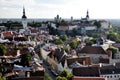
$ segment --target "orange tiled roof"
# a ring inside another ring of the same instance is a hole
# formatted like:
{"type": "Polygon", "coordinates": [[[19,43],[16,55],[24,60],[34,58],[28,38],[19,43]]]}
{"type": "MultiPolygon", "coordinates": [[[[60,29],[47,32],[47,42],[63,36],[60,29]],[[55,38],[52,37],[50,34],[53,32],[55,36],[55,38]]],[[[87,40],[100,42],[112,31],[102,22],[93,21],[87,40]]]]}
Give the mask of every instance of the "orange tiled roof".
{"type": "Polygon", "coordinates": [[[6,32],[2,32],[3,36],[6,37],[12,37],[13,36],[12,32],[8,31],[6,32]]]}
{"type": "Polygon", "coordinates": [[[80,57],[82,58],[78,57],[80,58],[68,58],[67,61],[68,66],[69,65],[74,62],[76,61],[82,64],[83,64],[83,61],[85,61],[85,65],[90,65],[91,64],[90,57],[80,57]]]}

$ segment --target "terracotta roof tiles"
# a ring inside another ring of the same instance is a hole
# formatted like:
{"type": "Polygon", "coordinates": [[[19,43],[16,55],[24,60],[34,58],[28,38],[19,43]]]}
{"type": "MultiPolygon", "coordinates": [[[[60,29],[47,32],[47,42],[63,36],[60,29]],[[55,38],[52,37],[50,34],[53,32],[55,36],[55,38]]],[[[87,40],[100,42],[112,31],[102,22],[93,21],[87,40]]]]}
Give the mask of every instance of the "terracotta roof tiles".
{"type": "Polygon", "coordinates": [[[85,47],[78,51],[78,53],[82,53],[91,54],[107,54],[102,47],[98,46],[85,46],[85,47]]]}

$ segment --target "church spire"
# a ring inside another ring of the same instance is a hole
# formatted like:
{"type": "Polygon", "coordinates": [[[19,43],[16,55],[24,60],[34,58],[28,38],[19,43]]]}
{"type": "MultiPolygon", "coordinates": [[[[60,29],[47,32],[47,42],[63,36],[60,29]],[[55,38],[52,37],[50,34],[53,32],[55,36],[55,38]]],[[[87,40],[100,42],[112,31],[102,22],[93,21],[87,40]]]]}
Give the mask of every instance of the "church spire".
{"type": "Polygon", "coordinates": [[[86,18],[89,19],[89,11],[87,10],[86,18]]]}
{"type": "Polygon", "coordinates": [[[27,18],[25,14],[25,8],[23,6],[23,14],[22,18],[27,18]]]}
{"type": "Polygon", "coordinates": [[[23,15],[25,15],[25,8],[23,6],[23,15]]]}

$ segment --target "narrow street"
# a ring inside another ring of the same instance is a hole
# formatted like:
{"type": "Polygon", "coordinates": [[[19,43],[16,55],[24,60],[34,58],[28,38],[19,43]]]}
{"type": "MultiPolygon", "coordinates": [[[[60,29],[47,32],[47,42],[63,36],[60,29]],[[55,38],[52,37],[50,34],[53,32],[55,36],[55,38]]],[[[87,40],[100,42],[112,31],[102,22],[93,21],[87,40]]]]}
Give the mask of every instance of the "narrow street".
{"type": "Polygon", "coordinates": [[[47,65],[43,62],[43,67],[45,68],[45,72],[53,79],[51,80],[56,80],[56,78],[52,73],[47,65]]]}
{"type": "MultiPolygon", "coordinates": [[[[51,80],[56,80],[56,76],[54,76],[50,70],[50,68],[44,60],[42,65],[45,69],[45,73],[46,73],[53,79],[51,80]]],[[[42,53],[44,58],[47,58],[44,56],[47,56],[48,52],[44,51],[41,47],[41,51],[42,53]]],[[[38,53],[36,56],[35,54],[35,59],[36,57],[39,61],[40,59],[40,57],[38,53]]]]}

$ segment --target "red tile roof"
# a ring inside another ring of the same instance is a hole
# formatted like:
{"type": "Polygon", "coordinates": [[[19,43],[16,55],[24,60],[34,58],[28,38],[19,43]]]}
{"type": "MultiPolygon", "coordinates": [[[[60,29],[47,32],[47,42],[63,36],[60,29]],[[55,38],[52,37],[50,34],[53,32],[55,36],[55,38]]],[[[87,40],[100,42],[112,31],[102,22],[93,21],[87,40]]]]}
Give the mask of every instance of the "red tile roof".
{"type": "Polygon", "coordinates": [[[13,37],[13,33],[9,31],[5,32],[2,32],[3,36],[6,37],[13,37]]]}
{"type": "Polygon", "coordinates": [[[78,50],[78,53],[82,53],[91,54],[106,54],[107,56],[107,54],[103,48],[99,46],[86,46],[80,50],[78,50]]]}
{"type": "Polygon", "coordinates": [[[69,65],[76,61],[82,64],[83,64],[83,61],[85,61],[85,65],[90,65],[91,64],[90,57],[81,57],[77,58],[68,58],[67,61],[68,66],[69,65]]]}

